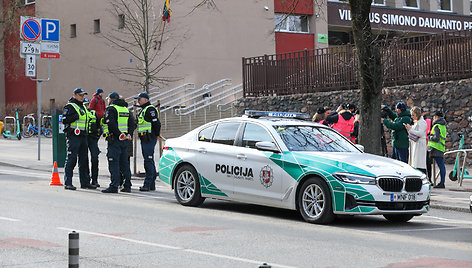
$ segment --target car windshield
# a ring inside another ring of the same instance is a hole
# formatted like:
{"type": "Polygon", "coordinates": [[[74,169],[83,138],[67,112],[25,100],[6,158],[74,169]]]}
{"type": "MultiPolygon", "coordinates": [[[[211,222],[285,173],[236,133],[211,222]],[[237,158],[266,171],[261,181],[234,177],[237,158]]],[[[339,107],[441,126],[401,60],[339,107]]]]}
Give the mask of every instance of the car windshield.
{"type": "Polygon", "coordinates": [[[305,151],[328,152],[360,152],[357,148],[339,134],[328,128],[324,128],[313,126],[299,125],[301,126],[293,125],[275,125],[274,127],[287,147],[291,151],[305,151]]]}

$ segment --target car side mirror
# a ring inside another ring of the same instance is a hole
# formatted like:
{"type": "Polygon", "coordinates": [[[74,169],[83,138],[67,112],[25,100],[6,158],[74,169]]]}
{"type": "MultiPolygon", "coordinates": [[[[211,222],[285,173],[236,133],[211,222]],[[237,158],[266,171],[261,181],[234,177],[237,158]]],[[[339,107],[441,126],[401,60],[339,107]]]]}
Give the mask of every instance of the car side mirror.
{"type": "Polygon", "coordinates": [[[255,145],[255,147],[259,150],[264,151],[268,151],[276,153],[280,153],[280,151],[277,147],[273,142],[263,141],[261,142],[257,142],[255,145]]]}
{"type": "Polygon", "coordinates": [[[359,144],[355,144],[356,147],[363,152],[364,152],[364,146],[359,144]]]}

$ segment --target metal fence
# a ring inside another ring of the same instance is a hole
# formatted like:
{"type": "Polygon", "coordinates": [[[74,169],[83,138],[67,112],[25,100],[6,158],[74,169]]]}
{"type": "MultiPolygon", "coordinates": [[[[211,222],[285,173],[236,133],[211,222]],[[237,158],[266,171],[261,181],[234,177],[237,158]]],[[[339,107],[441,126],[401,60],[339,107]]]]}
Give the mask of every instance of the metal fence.
{"type": "MultiPolygon", "coordinates": [[[[244,95],[246,97],[282,95],[338,90],[359,89],[359,78],[357,67],[356,47],[351,45],[345,45],[319,49],[247,58],[242,58],[244,95]]],[[[390,86],[451,80],[472,77],[472,31],[456,31],[437,34],[388,39],[374,42],[380,49],[383,72],[383,86],[390,86]]]]}

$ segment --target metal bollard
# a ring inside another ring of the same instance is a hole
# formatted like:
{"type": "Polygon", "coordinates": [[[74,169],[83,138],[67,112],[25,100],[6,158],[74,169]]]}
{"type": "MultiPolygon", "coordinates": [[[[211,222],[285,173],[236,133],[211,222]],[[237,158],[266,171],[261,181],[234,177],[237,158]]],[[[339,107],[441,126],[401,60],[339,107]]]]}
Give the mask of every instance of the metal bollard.
{"type": "Polygon", "coordinates": [[[69,235],[69,268],[78,268],[79,266],[79,233],[72,231],[69,235]]]}
{"type": "Polygon", "coordinates": [[[260,268],[271,268],[271,266],[266,263],[264,263],[260,266],[258,267],[260,268]]]}

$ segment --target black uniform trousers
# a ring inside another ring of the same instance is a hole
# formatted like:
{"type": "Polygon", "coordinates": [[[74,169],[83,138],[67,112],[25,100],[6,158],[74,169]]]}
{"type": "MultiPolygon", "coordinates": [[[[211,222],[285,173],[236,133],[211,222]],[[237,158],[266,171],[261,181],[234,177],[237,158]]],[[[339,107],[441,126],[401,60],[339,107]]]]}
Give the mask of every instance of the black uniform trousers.
{"type": "Polygon", "coordinates": [[[99,157],[100,151],[98,145],[99,138],[92,136],[88,135],[88,148],[90,152],[91,160],[91,179],[93,180],[97,180],[98,176],[99,166],[99,157]]]}
{"type": "Polygon", "coordinates": [[[83,135],[72,135],[67,138],[67,154],[65,166],[65,177],[64,179],[65,185],[72,185],[73,171],[76,165],[78,158],[79,171],[79,175],[80,183],[82,187],[86,186],[90,184],[90,180],[88,162],[88,145],[87,136],[83,135]]]}
{"type": "Polygon", "coordinates": [[[121,141],[119,140],[113,140],[108,142],[108,150],[107,155],[109,166],[109,171],[111,175],[111,182],[109,186],[112,189],[118,189],[120,185],[120,171],[123,175],[124,179],[124,188],[128,189],[131,188],[131,173],[129,165],[127,148],[128,146],[128,140],[121,141]]]}

